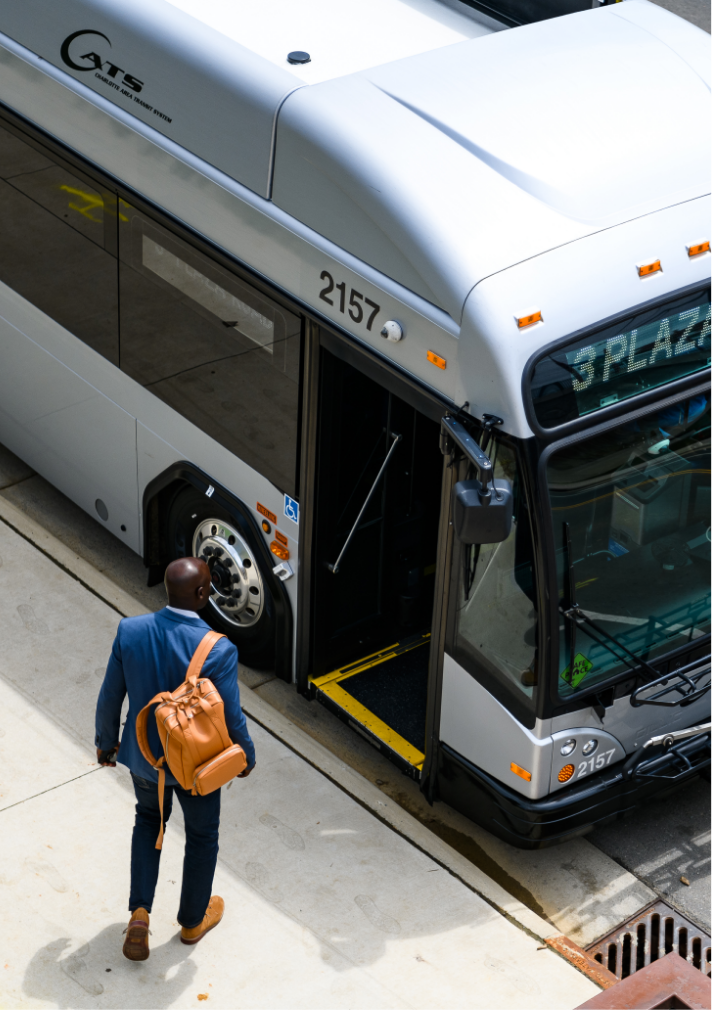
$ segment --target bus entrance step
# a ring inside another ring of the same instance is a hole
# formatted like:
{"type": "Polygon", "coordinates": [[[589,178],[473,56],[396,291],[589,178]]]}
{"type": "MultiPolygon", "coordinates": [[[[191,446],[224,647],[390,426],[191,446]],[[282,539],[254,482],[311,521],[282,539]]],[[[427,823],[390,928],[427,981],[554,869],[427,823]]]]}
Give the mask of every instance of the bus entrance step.
{"type": "Polygon", "coordinates": [[[356,728],[362,727],[373,738],[402,763],[419,772],[424,762],[426,704],[430,634],[418,634],[311,681],[319,699],[356,728]]]}

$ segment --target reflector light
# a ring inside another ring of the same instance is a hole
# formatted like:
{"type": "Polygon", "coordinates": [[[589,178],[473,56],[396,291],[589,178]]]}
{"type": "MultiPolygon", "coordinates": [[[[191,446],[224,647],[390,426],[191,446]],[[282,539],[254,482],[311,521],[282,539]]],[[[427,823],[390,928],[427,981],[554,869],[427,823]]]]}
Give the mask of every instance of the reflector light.
{"type": "Polygon", "coordinates": [[[567,764],[562,768],[558,774],[558,781],[562,783],[567,782],[571,778],[574,773],[576,767],[572,764],[567,764]]]}
{"type": "Polygon", "coordinates": [[[270,550],[279,558],[284,561],[289,560],[290,553],[288,549],[275,540],[270,543],[270,550]]]}
{"type": "Polygon", "coordinates": [[[637,267],[639,277],[645,277],[655,273],[662,271],[661,262],[659,259],[645,264],[639,264],[637,267]]]}
{"type": "Polygon", "coordinates": [[[434,365],[439,368],[445,370],[447,364],[446,360],[434,352],[432,351],[427,351],[427,360],[434,365]]]}
{"type": "Polygon", "coordinates": [[[271,527],[270,523],[266,520],[263,520],[261,525],[263,530],[268,535],[271,531],[271,527]]]}
{"type": "Polygon", "coordinates": [[[532,776],[530,772],[524,769],[515,763],[513,761],[510,765],[510,769],[512,772],[528,782],[531,781],[532,776]]]}
{"type": "Polygon", "coordinates": [[[540,310],[537,310],[517,318],[517,324],[519,329],[526,327],[543,320],[542,314],[540,310]]]}
{"type": "Polygon", "coordinates": [[[694,257],[706,252],[710,252],[710,241],[705,241],[687,246],[687,251],[690,258],[694,257]]]}

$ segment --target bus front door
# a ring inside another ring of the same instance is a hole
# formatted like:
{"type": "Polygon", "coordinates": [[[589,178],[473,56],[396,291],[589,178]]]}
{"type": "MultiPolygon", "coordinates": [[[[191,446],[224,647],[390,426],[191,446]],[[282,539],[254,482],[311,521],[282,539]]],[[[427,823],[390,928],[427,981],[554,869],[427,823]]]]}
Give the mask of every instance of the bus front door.
{"type": "Polygon", "coordinates": [[[439,423],[408,402],[407,388],[401,397],[352,365],[322,348],[319,387],[319,408],[313,529],[310,681],[320,701],[356,727],[412,775],[417,776],[424,761],[427,688],[443,460],[439,447],[439,423]]]}

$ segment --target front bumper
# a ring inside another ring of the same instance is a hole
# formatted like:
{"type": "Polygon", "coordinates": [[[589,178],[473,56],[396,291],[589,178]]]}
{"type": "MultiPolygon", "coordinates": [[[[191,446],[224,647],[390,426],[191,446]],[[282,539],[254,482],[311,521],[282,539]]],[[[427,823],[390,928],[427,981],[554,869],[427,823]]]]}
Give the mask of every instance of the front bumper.
{"type": "Polygon", "coordinates": [[[680,784],[710,768],[710,734],[703,734],[685,741],[667,755],[662,751],[652,754],[644,765],[653,767],[654,775],[639,774],[646,769],[641,764],[630,773],[624,761],[581,783],[540,800],[528,800],[472,764],[445,744],[440,744],[438,770],[438,797],[498,837],[519,848],[534,849],[543,848],[586,833],[595,826],[628,815],[645,799],[679,788],[680,784]]]}

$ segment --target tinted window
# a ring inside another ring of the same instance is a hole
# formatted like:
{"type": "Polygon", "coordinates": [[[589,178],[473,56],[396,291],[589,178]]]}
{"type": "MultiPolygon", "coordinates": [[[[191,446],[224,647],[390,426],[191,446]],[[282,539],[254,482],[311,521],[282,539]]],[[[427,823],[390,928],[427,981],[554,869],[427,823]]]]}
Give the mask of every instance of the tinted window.
{"type": "Polygon", "coordinates": [[[118,314],[117,261],[112,252],[116,242],[115,199],[97,189],[97,185],[0,126],[0,220],[3,224],[0,245],[0,280],[68,330],[114,363],[118,363],[118,314]]]}
{"type": "Polygon", "coordinates": [[[301,320],[133,208],[120,203],[119,232],[120,263],[121,369],[287,493],[295,493],[297,459],[301,320]]]}

